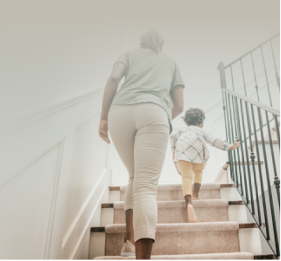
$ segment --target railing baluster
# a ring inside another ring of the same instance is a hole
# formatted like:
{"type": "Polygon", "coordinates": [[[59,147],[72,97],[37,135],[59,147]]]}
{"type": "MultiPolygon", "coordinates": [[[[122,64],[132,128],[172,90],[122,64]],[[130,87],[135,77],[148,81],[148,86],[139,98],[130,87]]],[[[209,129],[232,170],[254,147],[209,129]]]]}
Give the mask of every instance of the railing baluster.
{"type": "Polygon", "coordinates": [[[245,102],[246,114],[248,127],[249,139],[251,151],[251,157],[253,172],[254,180],[255,192],[256,196],[256,200],[257,204],[256,203],[258,214],[258,223],[260,227],[261,225],[261,217],[260,208],[258,192],[257,182],[256,177],[255,160],[255,155],[253,151],[253,147],[251,135],[252,135],[251,128],[250,118],[249,117],[248,104],[249,103],[245,102]]]}
{"type": "MultiPolygon", "coordinates": [[[[225,70],[224,65],[222,62],[218,65],[218,69],[219,69],[221,73],[220,74],[220,79],[222,92],[223,108],[225,123],[226,139],[230,138],[229,137],[229,134],[227,120],[228,119],[226,113],[226,103],[224,91],[223,91],[226,87],[226,83],[225,70]]],[[[230,175],[232,180],[234,179],[233,176],[233,164],[231,156],[230,151],[228,151],[228,158],[230,165],[230,175]]]]}
{"type": "Polygon", "coordinates": [[[250,52],[251,56],[251,58],[253,70],[255,82],[255,87],[258,101],[259,101],[259,97],[258,86],[256,76],[255,68],[253,58],[252,52],[250,52]]]}
{"type": "Polygon", "coordinates": [[[244,71],[243,66],[242,59],[240,59],[241,71],[242,73],[243,83],[245,96],[247,96],[246,84],[245,83],[244,71]]]}
{"type": "Polygon", "coordinates": [[[245,148],[246,158],[247,163],[248,177],[250,193],[251,202],[251,210],[253,215],[255,214],[255,210],[253,196],[252,186],[251,177],[250,167],[249,160],[247,144],[246,132],[245,127],[243,112],[242,100],[240,100],[241,116],[243,130],[243,134],[244,138],[243,140],[245,148]]]}
{"type": "MultiPolygon", "coordinates": [[[[229,120],[228,105],[227,95],[223,92],[223,95],[225,99],[226,109],[225,107],[226,111],[226,118],[228,129],[228,133],[227,131],[228,135],[227,139],[230,143],[231,141],[230,124],[229,120]]],[[[231,151],[228,151],[230,166],[231,178],[232,176],[233,182],[234,180],[236,184],[237,183],[236,176],[235,178],[233,164],[233,159],[231,151]]]]}
{"type": "MultiPolygon", "coordinates": [[[[245,189],[246,202],[247,204],[249,203],[248,188],[248,184],[246,175],[246,171],[244,159],[244,153],[242,143],[242,137],[241,126],[240,122],[239,111],[237,97],[235,97],[235,106],[237,118],[237,121],[238,133],[241,145],[240,147],[242,160],[243,175],[244,179],[245,189]]],[[[241,110],[241,114],[243,113],[241,110]]]]}
{"type": "MultiPolygon", "coordinates": [[[[237,121],[236,108],[236,104],[234,102],[234,97],[232,96],[231,95],[232,99],[232,106],[233,104],[232,108],[234,117],[234,123],[235,129],[234,127],[235,135],[235,139],[241,139],[238,137],[238,133],[237,128],[238,128],[237,121]]],[[[243,182],[241,171],[241,164],[238,164],[239,174],[240,181],[241,187],[241,193],[242,197],[244,195],[243,182]]],[[[239,163],[241,162],[240,158],[239,149],[238,149],[233,152],[237,153],[237,159],[239,163]]]]}
{"type": "Polygon", "coordinates": [[[268,41],[273,39],[281,35],[279,34],[281,33],[279,33],[275,35],[261,44],[257,46],[250,51],[246,53],[239,58],[235,60],[229,64],[224,67],[225,69],[234,64],[240,60],[248,55],[249,53],[254,51],[261,47],[263,45],[267,43],[268,41]]]}
{"type": "MultiPolygon", "coordinates": [[[[233,143],[235,139],[234,134],[233,127],[233,123],[232,119],[231,108],[230,110],[231,106],[230,96],[228,93],[228,109],[227,107],[229,114],[230,125],[231,131],[231,137],[230,142],[233,143]]],[[[237,162],[236,157],[235,151],[231,151],[231,153],[234,159],[235,164],[234,165],[235,173],[234,173],[235,175],[237,187],[239,187],[238,185],[239,183],[237,171],[237,164],[240,164],[240,162],[237,162]]]]}
{"type": "Polygon", "coordinates": [[[257,135],[256,125],[254,111],[252,103],[251,105],[251,112],[253,125],[255,138],[256,152],[258,163],[259,175],[261,191],[262,202],[263,204],[264,216],[266,231],[266,239],[269,240],[270,238],[270,233],[268,224],[267,209],[265,197],[265,194],[263,182],[261,165],[259,149],[259,145],[257,135]]]}
{"type": "MultiPolygon", "coordinates": [[[[274,177],[278,179],[278,175],[276,165],[275,157],[272,139],[270,125],[268,114],[267,110],[265,113],[267,126],[269,142],[270,146],[271,155],[273,167],[274,175],[274,177]]],[[[272,220],[274,233],[275,239],[276,250],[278,257],[280,254],[280,249],[278,235],[278,231],[276,223],[275,211],[273,198],[271,193],[271,197],[269,198],[270,202],[270,206],[271,205],[273,210],[271,210],[272,212],[272,220]]],[[[271,184],[270,180],[269,181],[271,184]]],[[[279,133],[278,134],[279,136],[279,133]]],[[[270,189],[271,191],[271,188],[270,189]]]]}
{"type": "Polygon", "coordinates": [[[232,81],[232,85],[233,91],[235,91],[234,82],[232,69],[232,65],[230,65],[230,69],[232,81]]]}
{"type": "MultiPolygon", "coordinates": [[[[281,179],[279,177],[275,177],[275,182],[274,182],[276,189],[278,200],[279,206],[279,210],[280,216],[281,218],[281,179]]],[[[273,117],[275,118],[275,123],[278,140],[279,148],[279,154],[281,154],[281,143],[280,130],[279,125],[278,118],[277,116],[273,117]]],[[[280,169],[280,166],[279,167],[280,169]]]]}
{"type": "Polygon", "coordinates": [[[264,159],[265,168],[266,172],[266,178],[267,182],[269,199],[270,205],[271,217],[272,219],[273,229],[275,241],[276,253],[279,258],[279,246],[278,239],[276,222],[272,194],[270,180],[268,165],[266,151],[264,138],[263,129],[263,125],[261,115],[261,111],[259,107],[258,108],[258,117],[259,121],[262,144],[264,159]]]}
{"type": "Polygon", "coordinates": [[[272,53],[275,69],[275,73],[276,77],[277,85],[279,89],[280,92],[280,79],[279,74],[277,68],[275,57],[275,54],[274,53],[271,39],[269,40],[270,44],[272,53]]]}
{"type": "MultiPolygon", "coordinates": [[[[242,197],[244,195],[243,184],[242,176],[241,171],[241,164],[238,164],[239,172],[240,181],[241,185],[241,193],[242,197]]],[[[236,115],[236,111],[237,113],[236,107],[234,101],[233,95],[231,96],[232,98],[233,110],[234,120],[235,124],[237,124],[236,115]]],[[[230,69],[232,82],[232,88],[234,92],[235,90],[235,86],[234,82],[232,69],[232,65],[230,65],[230,69]]],[[[235,139],[239,138],[238,135],[237,131],[238,125],[235,125],[235,139]]],[[[237,154],[238,162],[240,162],[239,148],[238,150],[237,148],[237,154]]],[[[234,153],[236,153],[235,150],[234,153]]]]}
{"type": "Polygon", "coordinates": [[[264,69],[266,78],[267,86],[268,93],[269,97],[270,105],[272,108],[272,104],[271,93],[270,92],[268,79],[265,63],[264,56],[262,46],[260,48],[262,56],[263,64],[264,69]]]}

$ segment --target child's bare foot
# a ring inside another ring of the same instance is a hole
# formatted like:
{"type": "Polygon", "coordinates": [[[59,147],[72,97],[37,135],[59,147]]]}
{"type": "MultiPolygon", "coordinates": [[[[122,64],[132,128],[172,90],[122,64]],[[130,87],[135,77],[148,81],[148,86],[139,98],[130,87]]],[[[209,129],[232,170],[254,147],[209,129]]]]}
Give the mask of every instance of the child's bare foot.
{"type": "Polygon", "coordinates": [[[199,192],[201,187],[201,184],[199,183],[194,183],[193,185],[192,200],[200,200],[199,196],[199,192]]]}
{"type": "Polygon", "coordinates": [[[198,221],[196,216],[195,211],[192,205],[190,204],[188,204],[187,207],[187,213],[188,223],[197,223],[198,221]]]}

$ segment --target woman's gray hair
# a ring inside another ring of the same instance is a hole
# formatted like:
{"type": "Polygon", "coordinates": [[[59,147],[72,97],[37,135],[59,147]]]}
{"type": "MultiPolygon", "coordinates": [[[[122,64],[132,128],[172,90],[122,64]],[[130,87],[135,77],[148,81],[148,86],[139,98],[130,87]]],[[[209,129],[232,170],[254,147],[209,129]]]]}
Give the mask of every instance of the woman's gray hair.
{"type": "Polygon", "coordinates": [[[160,52],[164,43],[164,41],[162,37],[158,31],[154,29],[152,29],[144,33],[140,38],[140,47],[143,48],[148,48],[155,51],[156,53],[160,52]]]}

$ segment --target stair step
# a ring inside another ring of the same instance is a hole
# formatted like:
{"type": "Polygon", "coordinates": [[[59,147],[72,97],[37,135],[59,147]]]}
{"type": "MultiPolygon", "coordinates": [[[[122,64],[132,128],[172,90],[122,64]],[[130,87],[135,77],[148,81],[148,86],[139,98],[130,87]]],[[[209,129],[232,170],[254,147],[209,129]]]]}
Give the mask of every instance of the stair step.
{"type": "MultiPolygon", "coordinates": [[[[153,255],[152,254],[151,259],[162,260],[194,260],[192,259],[199,260],[204,260],[208,259],[213,260],[237,260],[254,259],[254,255],[252,253],[244,252],[235,252],[233,253],[219,253],[203,254],[199,254],[179,255],[153,255]]],[[[112,256],[105,256],[101,257],[97,257],[94,259],[99,260],[108,260],[112,259],[117,260],[134,260],[135,258],[136,257],[132,257],[112,256]]]]}
{"type": "MultiPolygon", "coordinates": [[[[235,188],[235,184],[220,184],[220,188],[235,188]]],[[[120,191],[121,189],[121,187],[119,186],[109,186],[109,191],[120,191]]],[[[203,184],[202,187],[206,185],[204,184],[203,184]]],[[[163,185],[158,185],[161,186],[163,185]]],[[[178,184],[177,185],[178,187],[178,184]]]]}
{"type": "MultiPolygon", "coordinates": [[[[182,185],[180,184],[175,184],[169,185],[163,184],[158,186],[158,190],[157,199],[159,201],[179,200],[183,200],[182,185]]],[[[216,183],[209,183],[211,184],[206,183],[201,185],[201,188],[199,193],[199,197],[202,199],[220,199],[220,184],[216,183]]],[[[120,187],[120,200],[123,201],[124,199],[124,195],[126,190],[126,186],[122,186],[124,187],[120,187]]]]}
{"type": "MultiPolygon", "coordinates": [[[[224,253],[239,252],[239,239],[238,234],[239,224],[236,222],[231,222],[218,222],[198,223],[194,224],[190,223],[176,224],[158,224],[156,232],[156,240],[153,247],[152,255],[172,255],[195,254],[218,253],[224,253]],[[193,247],[185,247],[189,245],[193,247]]],[[[118,256],[122,247],[125,230],[125,225],[123,224],[105,225],[106,241],[105,252],[107,256],[118,256]]]]}
{"type": "MultiPolygon", "coordinates": [[[[278,141],[279,140],[274,140],[273,139],[272,144],[279,144],[278,141]]],[[[266,144],[270,144],[270,141],[268,140],[263,142],[266,144]]],[[[258,141],[258,144],[263,144],[262,141],[258,141]]],[[[255,141],[251,142],[255,145],[255,141]]]]}
{"type": "MultiPolygon", "coordinates": [[[[203,200],[193,201],[193,205],[195,209],[197,218],[198,218],[199,222],[213,222],[228,221],[228,207],[229,201],[222,199],[214,199],[212,200],[203,200]]],[[[158,201],[158,223],[187,223],[187,217],[186,204],[184,200],[177,201],[158,201]]],[[[116,202],[113,204],[114,210],[114,224],[125,224],[124,202],[116,202]]]]}

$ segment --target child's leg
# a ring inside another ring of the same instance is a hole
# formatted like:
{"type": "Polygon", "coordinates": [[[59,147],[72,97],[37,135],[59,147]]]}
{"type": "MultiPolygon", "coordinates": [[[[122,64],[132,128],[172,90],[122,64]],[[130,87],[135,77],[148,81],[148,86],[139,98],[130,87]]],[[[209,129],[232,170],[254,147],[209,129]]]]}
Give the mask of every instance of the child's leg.
{"type": "Polygon", "coordinates": [[[187,206],[187,216],[188,222],[192,223],[196,223],[197,222],[197,218],[195,214],[194,208],[193,208],[191,199],[192,189],[192,182],[193,178],[192,165],[190,162],[184,161],[178,161],[178,165],[182,178],[182,183],[183,195],[185,199],[187,206]]]}
{"type": "Polygon", "coordinates": [[[178,161],[178,165],[182,178],[182,185],[183,195],[184,197],[188,195],[191,196],[192,194],[192,184],[193,176],[192,167],[192,163],[186,161],[180,160],[178,161]]]}
{"type": "Polygon", "coordinates": [[[203,164],[199,164],[193,163],[192,165],[194,174],[193,187],[192,199],[194,200],[198,200],[199,199],[198,194],[199,193],[202,181],[203,164]]]}

